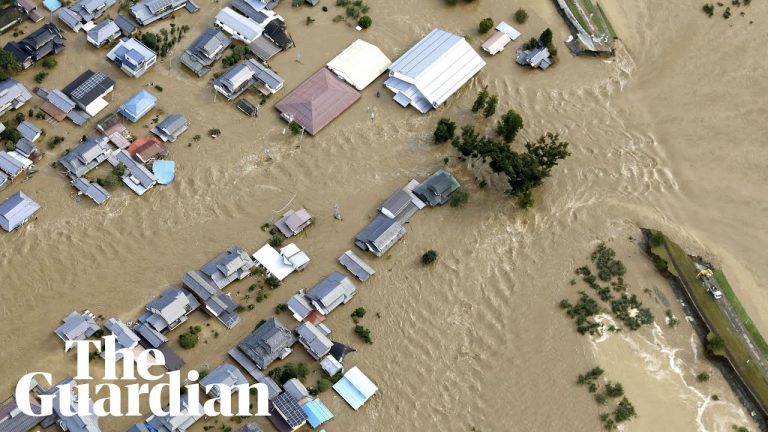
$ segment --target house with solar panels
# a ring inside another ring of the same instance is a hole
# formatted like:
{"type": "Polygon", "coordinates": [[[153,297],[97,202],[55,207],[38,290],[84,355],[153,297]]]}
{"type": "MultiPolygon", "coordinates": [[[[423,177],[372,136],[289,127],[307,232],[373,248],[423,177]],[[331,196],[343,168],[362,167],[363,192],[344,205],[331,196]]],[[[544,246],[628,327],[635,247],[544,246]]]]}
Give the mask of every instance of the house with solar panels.
{"type": "Polygon", "coordinates": [[[299,404],[288,392],[284,392],[272,399],[269,419],[278,430],[282,432],[290,432],[298,430],[307,423],[308,417],[299,404]]]}
{"type": "Polygon", "coordinates": [[[142,75],[157,62],[157,54],[135,38],[124,38],[107,54],[107,58],[112,61],[124,72],[128,75],[135,78],[142,75]]]}
{"type": "Polygon", "coordinates": [[[191,13],[195,12],[200,8],[191,0],[143,0],[130,7],[130,13],[140,26],[144,26],[148,25],[156,21],[167,17],[176,11],[185,8],[191,13]]]}
{"type": "Polygon", "coordinates": [[[92,117],[102,111],[109,104],[104,98],[113,91],[115,82],[102,72],[95,72],[87,70],[63,89],[62,92],[70,98],[75,103],[76,107],[85,112],[92,117]]]}
{"type": "Polygon", "coordinates": [[[404,107],[413,106],[423,114],[441,105],[484,67],[485,63],[464,37],[436,28],[389,66],[389,76],[384,85],[395,94],[394,100],[404,107]]]}

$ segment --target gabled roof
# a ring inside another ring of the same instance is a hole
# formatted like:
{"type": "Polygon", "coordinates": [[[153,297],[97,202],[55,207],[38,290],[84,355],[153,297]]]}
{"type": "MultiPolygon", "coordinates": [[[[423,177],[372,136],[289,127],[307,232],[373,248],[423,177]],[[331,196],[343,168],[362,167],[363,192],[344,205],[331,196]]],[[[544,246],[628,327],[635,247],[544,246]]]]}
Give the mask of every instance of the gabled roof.
{"type": "Polygon", "coordinates": [[[369,85],[377,78],[386,71],[392,62],[378,47],[362,40],[358,39],[345,49],[327,64],[327,67],[342,79],[347,82],[358,90],[362,90],[369,85]]]}
{"type": "Polygon", "coordinates": [[[317,428],[322,424],[332,419],[334,416],[332,412],[328,408],[320,399],[314,399],[302,405],[302,409],[308,417],[308,422],[312,428],[317,428]]]}
{"type": "Polygon", "coordinates": [[[359,368],[355,367],[347,372],[333,387],[336,392],[356,411],[371,397],[377,392],[378,388],[359,368]]]}
{"type": "Polygon", "coordinates": [[[13,179],[20,174],[25,170],[24,164],[10,153],[3,150],[4,151],[0,151],[0,171],[4,172],[13,179]]]}
{"type": "Polygon", "coordinates": [[[232,246],[210,261],[201,267],[200,271],[213,283],[221,290],[235,280],[242,279],[250,274],[250,270],[256,265],[253,260],[240,246],[232,246]]]}
{"type": "Polygon", "coordinates": [[[310,213],[304,208],[294,211],[292,209],[283,214],[281,218],[275,222],[275,226],[285,237],[291,237],[299,233],[311,223],[312,217],[310,213]]]}
{"type": "MultiPolygon", "coordinates": [[[[229,363],[224,363],[209,373],[203,378],[199,382],[204,392],[207,386],[212,386],[216,384],[228,386],[232,392],[234,391],[236,386],[241,385],[248,384],[247,380],[237,367],[229,363]]],[[[218,398],[221,394],[221,389],[217,386],[213,386],[208,394],[218,398]]]]}
{"type": "MultiPolygon", "coordinates": [[[[123,322],[114,318],[111,318],[105,322],[104,327],[112,333],[116,338],[116,350],[130,349],[138,345],[140,337],[123,322]]],[[[122,358],[122,355],[118,351],[117,356],[118,359],[122,358]]],[[[104,351],[102,351],[102,358],[104,355],[104,351]]]]}
{"type": "Polygon", "coordinates": [[[439,29],[435,29],[405,53],[389,67],[390,77],[384,84],[396,94],[398,102],[413,105],[423,113],[439,106],[485,66],[485,63],[463,37],[439,29]]]}
{"type": "Polygon", "coordinates": [[[303,127],[308,133],[315,135],[358,100],[362,96],[359,92],[339,79],[328,69],[322,68],[312,75],[276,104],[275,108],[281,113],[284,119],[294,121],[303,127]]]}
{"type": "Polygon", "coordinates": [[[112,19],[108,19],[103,21],[91,29],[87,31],[87,39],[94,44],[100,46],[104,43],[114,38],[122,32],[120,28],[112,19]]]}
{"type": "Polygon", "coordinates": [[[376,271],[371,267],[361,258],[352,251],[348,250],[339,257],[339,262],[360,280],[364,282],[368,280],[376,271]]]}
{"type": "Polygon", "coordinates": [[[33,143],[39,137],[42,132],[42,130],[26,120],[18,124],[16,129],[23,137],[33,143]]]}
{"type": "Polygon", "coordinates": [[[77,177],[72,181],[72,185],[81,193],[89,197],[98,205],[104,204],[112,195],[97,183],[89,181],[83,177],[77,177]]]}
{"type": "Polygon", "coordinates": [[[406,234],[405,228],[395,219],[391,219],[383,214],[380,214],[355,236],[355,244],[362,249],[371,251],[375,256],[380,256],[387,252],[392,246],[406,234]]]}
{"type": "Polygon", "coordinates": [[[192,2],[191,0],[143,0],[130,7],[130,12],[140,25],[147,25],[168,15],[192,2]]]}
{"type": "Polygon", "coordinates": [[[147,91],[145,90],[141,90],[127,101],[120,107],[120,112],[131,121],[136,122],[155,106],[157,98],[147,91]]]}
{"type": "Polygon", "coordinates": [[[319,360],[324,356],[329,353],[333,345],[332,341],[312,323],[304,322],[297,327],[296,331],[299,336],[299,340],[311,356],[317,360],[319,360]]]}
{"type": "Polygon", "coordinates": [[[414,194],[422,200],[432,206],[445,204],[449,200],[452,193],[460,187],[459,183],[451,174],[441,168],[433,174],[413,190],[414,194]]]}
{"type": "Polygon", "coordinates": [[[142,163],[146,163],[153,159],[159,155],[167,154],[167,149],[165,145],[156,138],[152,137],[143,137],[136,140],[125,149],[133,156],[142,163]]]}
{"type": "Polygon", "coordinates": [[[183,289],[177,288],[169,288],[156,298],[151,301],[146,305],[146,309],[151,315],[143,316],[140,320],[148,323],[157,331],[161,332],[173,329],[186,320],[187,316],[199,307],[199,303],[193,296],[183,289]]]}
{"type": "Polygon", "coordinates": [[[346,276],[339,272],[333,272],[307,292],[306,296],[319,311],[326,315],[333,311],[338,306],[349,301],[355,295],[357,290],[353,282],[346,276]]]}
{"type": "Polygon", "coordinates": [[[180,114],[176,113],[168,116],[150,130],[164,141],[175,142],[181,134],[188,129],[188,121],[186,117],[180,114]]]}
{"type": "Polygon", "coordinates": [[[36,212],[40,209],[40,205],[35,202],[23,192],[19,191],[12,195],[0,205],[0,227],[9,232],[19,227],[36,212]]]}
{"type": "Polygon", "coordinates": [[[305,386],[296,378],[292,378],[284,383],[283,386],[284,391],[291,395],[296,401],[300,401],[304,398],[309,396],[309,393],[305,386]]]}
{"type": "Polygon", "coordinates": [[[263,28],[257,23],[251,19],[238,13],[229,7],[224,7],[215,17],[216,25],[236,39],[246,43],[250,43],[263,34],[263,28]]]}
{"type": "Polygon", "coordinates": [[[63,319],[63,323],[54,332],[64,341],[84,340],[92,335],[100,329],[92,314],[73,311],[70,315],[63,319]]]}
{"type": "Polygon", "coordinates": [[[81,177],[90,171],[106,159],[112,151],[110,146],[106,137],[92,137],[79,144],[59,159],[59,163],[65,168],[75,177],[81,177]]]}
{"type": "Polygon", "coordinates": [[[127,151],[123,150],[118,150],[115,156],[118,162],[124,164],[126,168],[126,172],[123,176],[122,180],[132,190],[139,195],[141,195],[154,186],[157,181],[153,174],[142,164],[133,159],[127,151]]]}
{"type": "Polygon", "coordinates": [[[194,71],[199,77],[210,71],[211,65],[225,53],[226,48],[232,43],[228,36],[218,29],[211,28],[204,31],[190,46],[181,56],[181,62],[194,71]]]}
{"type": "MultiPolygon", "coordinates": [[[[16,109],[32,98],[32,94],[26,89],[24,85],[17,81],[12,79],[8,79],[0,82],[0,107],[10,104],[8,109],[16,109]]],[[[0,113],[4,113],[6,111],[0,111],[0,113]]]]}
{"type": "Polygon", "coordinates": [[[516,40],[520,37],[521,33],[516,29],[507,23],[502,21],[495,27],[497,31],[501,32],[505,34],[512,40],[516,40]]]}

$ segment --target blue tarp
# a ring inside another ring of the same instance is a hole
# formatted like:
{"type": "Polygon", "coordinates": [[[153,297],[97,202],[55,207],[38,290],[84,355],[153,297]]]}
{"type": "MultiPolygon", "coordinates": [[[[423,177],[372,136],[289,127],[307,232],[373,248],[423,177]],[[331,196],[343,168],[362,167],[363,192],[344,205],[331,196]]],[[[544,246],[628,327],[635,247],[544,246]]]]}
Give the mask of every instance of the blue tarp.
{"type": "Polygon", "coordinates": [[[154,161],[152,166],[152,170],[159,184],[164,185],[168,185],[173,181],[175,174],[175,162],[173,161],[159,160],[154,161]]]}
{"type": "Polygon", "coordinates": [[[59,0],[44,0],[43,3],[44,5],[49,11],[54,12],[60,8],[62,6],[59,0]]]}
{"type": "Polygon", "coordinates": [[[135,95],[120,107],[120,111],[123,115],[134,123],[138,121],[156,105],[157,98],[145,90],[142,90],[135,95]]]}
{"type": "Polygon", "coordinates": [[[334,417],[332,413],[320,399],[315,399],[302,405],[302,409],[308,417],[308,421],[313,428],[317,428],[318,426],[334,417]]]}

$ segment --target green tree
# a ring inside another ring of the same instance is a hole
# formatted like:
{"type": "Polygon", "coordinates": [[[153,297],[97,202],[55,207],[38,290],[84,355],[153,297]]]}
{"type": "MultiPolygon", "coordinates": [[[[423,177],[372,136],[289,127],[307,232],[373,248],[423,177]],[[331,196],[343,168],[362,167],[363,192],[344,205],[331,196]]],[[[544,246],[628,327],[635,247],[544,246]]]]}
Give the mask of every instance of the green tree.
{"type": "Polygon", "coordinates": [[[149,48],[157,52],[160,46],[159,36],[156,34],[151,32],[147,32],[141,35],[141,42],[149,48]]]}
{"type": "Polygon", "coordinates": [[[549,47],[551,46],[553,38],[553,34],[551,30],[547,27],[542,33],[539,38],[539,42],[540,42],[542,46],[549,47]]]}
{"type": "Polygon", "coordinates": [[[433,263],[437,260],[438,256],[437,252],[433,250],[429,250],[423,254],[421,258],[421,262],[425,265],[429,265],[433,263]]]}
{"type": "Polygon", "coordinates": [[[12,77],[16,74],[21,71],[21,67],[17,59],[14,54],[10,52],[0,48],[0,80],[5,80],[12,77]]]}
{"type": "Polygon", "coordinates": [[[515,21],[519,24],[523,24],[527,21],[528,17],[528,15],[525,9],[520,8],[516,11],[514,15],[515,21]]]}
{"type": "Polygon", "coordinates": [[[265,279],[266,283],[272,288],[276,288],[279,287],[281,283],[279,279],[273,275],[271,275],[265,279]]]}
{"type": "Polygon", "coordinates": [[[482,34],[486,33],[493,28],[494,24],[494,22],[492,18],[488,17],[481,20],[478,27],[478,32],[482,34]]]}
{"type": "Polygon", "coordinates": [[[361,338],[362,338],[364,342],[368,344],[372,344],[373,343],[372,338],[370,332],[370,330],[360,325],[356,325],[354,329],[355,334],[356,334],[361,338]]]}
{"type": "Polygon", "coordinates": [[[318,381],[317,386],[317,392],[320,393],[324,392],[328,390],[332,387],[333,383],[328,379],[327,378],[323,378],[318,381]]]}
{"type": "Polygon", "coordinates": [[[486,87],[479,92],[477,97],[472,106],[471,111],[475,113],[478,112],[485,107],[487,101],[490,95],[486,87]]]}
{"type": "Polygon", "coordinates": [[[710,374],[707,372],[702,372],[697,375],[697,381],[701,382],[705,382],[709,381],[710,377],[710,374]]]}
{"type": "Polygon", "coordinates": [[[508,110],[498,122],[496,131],[504,140],[507,144],[513,142],[519,130],[523,128],[523,120],[521,116],[513,110],[508,110]]]}
{"type": "Polygon", "coordinates": [[[531,208],[534,204],[534,199],[533,194],[531,190],[526,190],[519,195],[518,202],[518,206],[522,209],[527,209],[531,208]]]}
{"type": "Polygon", "coordinates": [[[358,21],[358,25],[363,29],[365,29],[369,28],[372,24],[372,19],[369,15],[365,15],[361,17],[360,17],[358,21]]]}
{"type": "Polygon", "coordinates": [[[298,135],[302,132],[303,128],[297,122],[293,121],[292,120],[289,124],[289,129],[294,136],[298,135]]]}
{"type": "Polygon", "coordinates": [[[433,135],[436,143],[442,143],[451,140],[455,135],[456,123],[447,118],[441,118],[438,123],[433,135]]]}
{"type": "Polygon", "coordinates": [[[46,57],[42,62],[42,66],[47,69],[52,69],[56,67],[58,63],[53,57],[46,57]]]}
{"type": "Polygon", "coordinates": [[[451,194],[450,202],[450,206],[456,208],[461,206],[468,202],[469,197],[469,193],[462,189],[458,189],[451,194]]]}
{"type": "Polygon", "coordinates": [[[619,403],[614,412],[614,419],[616,423],[620,423],[624,421],[628,420],[637,415],[634,407],[625,396],[619,403]]]}
{"type": "Polygon", "coordinates": [[[184,349],[190,349],[194,348],[197,344],[199,339],[197,334],[192,332],[184,332],[179,337],[179,342],[180,346],[184,349]]]}
{"type": "Polygon", "coordinates": [[[489,118],[495,114],[498,102],[498,97],[495,95],[491,95],[486,104],[483,113],[484,118],[489,118]]]}

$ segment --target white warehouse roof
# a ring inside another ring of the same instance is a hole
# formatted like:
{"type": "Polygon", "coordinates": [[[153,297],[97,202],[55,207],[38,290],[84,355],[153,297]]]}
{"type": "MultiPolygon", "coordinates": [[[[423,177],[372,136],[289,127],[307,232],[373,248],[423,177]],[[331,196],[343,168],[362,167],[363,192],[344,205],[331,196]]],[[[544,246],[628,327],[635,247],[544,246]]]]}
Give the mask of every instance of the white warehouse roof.
{"type": "Polygon", "coordinates": [[[327,67],[338,76],[358,90],[362,90],[369,85],[382,74],[383,74],[392,63],[390,59],[376,46],[360,39],[358,39],[345,49],[327,64],[327,67]]]}
{"type": "Polygon", "coordinates": [[[389,67],[389,78],[384,84],[395,93],[395,100],[403,106],[412,105],[423,113],[439,106],[483,68],[486,63],[463,37],[439,29],[435,29],[405,53],[389,67]]]}

